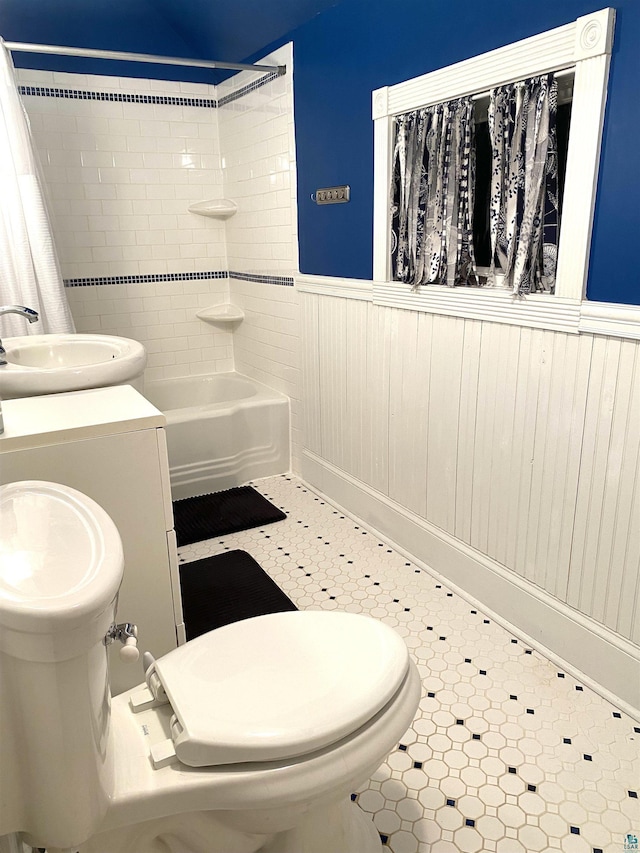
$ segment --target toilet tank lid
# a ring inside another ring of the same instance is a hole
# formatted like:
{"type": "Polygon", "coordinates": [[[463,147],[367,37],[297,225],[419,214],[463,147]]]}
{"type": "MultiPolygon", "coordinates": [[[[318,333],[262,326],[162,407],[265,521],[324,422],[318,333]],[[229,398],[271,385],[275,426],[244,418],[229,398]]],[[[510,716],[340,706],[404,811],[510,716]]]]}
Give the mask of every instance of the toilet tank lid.
{"type": "Polygon", "coordinates": [[[123,560],[121,540],[113,521],[99,505],[82,493],[65,485],[41,481],[23,481],[0,487],[0,626],[20,632],[49,633],[76,628],[104,611],[115,598],[122,578],[123,560]]]}
{"type": "Polygon", "coordinates": [[[405,679],[409,664],[408,650],[402,638],[390,627],[376,619],[354,613],[305,611],[270,614],[237,622],[204,634],[155,661],[155,668],[173,708],[172,738],[178,759],[189,766],[210,766],[242,762],[271,761],[305,755],[335,743],[372,719],[396,693],[405,679]]]}

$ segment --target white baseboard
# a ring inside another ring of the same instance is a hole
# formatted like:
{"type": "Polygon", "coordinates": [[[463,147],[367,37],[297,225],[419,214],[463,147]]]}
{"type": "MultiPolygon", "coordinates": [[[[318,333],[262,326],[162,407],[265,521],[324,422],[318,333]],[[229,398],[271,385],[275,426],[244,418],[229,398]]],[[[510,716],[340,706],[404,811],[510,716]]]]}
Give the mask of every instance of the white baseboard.
{"type": "Polygon", "coordinates": [[[565,604],[495,561],[441,530],[397,503],[309,451],[304,450],[302,458],[302,477],[309,486],[387,539],[419,566],[437,576],[460,595],[571,674],[634,718],[640,719],[640,648],[611,630],[565,604]]]}

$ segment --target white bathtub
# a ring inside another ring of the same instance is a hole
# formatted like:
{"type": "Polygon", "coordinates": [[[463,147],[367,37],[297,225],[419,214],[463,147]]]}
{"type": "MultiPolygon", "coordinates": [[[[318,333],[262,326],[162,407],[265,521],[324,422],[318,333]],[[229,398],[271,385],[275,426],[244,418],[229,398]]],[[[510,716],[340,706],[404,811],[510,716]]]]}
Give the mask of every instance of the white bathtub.
{"type": "Polygon", "coordinates": [[[167,418],[167,440],[173,500],[238,486],[252,479],[283,473],[289,470],[289,401],[287,397],[243,375],[234,372],[145,382],[144,394],[167,418]]]}

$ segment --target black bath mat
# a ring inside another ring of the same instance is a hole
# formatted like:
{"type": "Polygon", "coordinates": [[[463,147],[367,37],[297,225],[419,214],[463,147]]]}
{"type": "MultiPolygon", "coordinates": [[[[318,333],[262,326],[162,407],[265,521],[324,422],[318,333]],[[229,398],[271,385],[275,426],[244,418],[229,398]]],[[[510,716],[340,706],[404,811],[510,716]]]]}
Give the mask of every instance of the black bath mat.
{"type": "Polygon", "coordinates": [[[224,491],[173,501],[174,521],[178,547],[267,524],[285,519],[287,515],[272,504],[251,486],[243,486],[224,491]]]}
{"type": "Polygon", "coordinates": [[[265,614],[297,610],[296,606],[248,553],[240,549],[180,565],[181,592],[187,641],[206,632],[230,623],[265,614]]]}

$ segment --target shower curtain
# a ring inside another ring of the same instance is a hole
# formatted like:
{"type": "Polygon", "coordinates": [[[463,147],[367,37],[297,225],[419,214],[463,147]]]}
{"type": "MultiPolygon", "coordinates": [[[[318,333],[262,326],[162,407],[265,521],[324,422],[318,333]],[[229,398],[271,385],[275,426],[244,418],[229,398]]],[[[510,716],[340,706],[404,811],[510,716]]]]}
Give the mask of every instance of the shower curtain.
{"type": "Polygon", "coordinates": [[[0,305],[17,304],[32,308],[40,313],[40,321],[31,325],[15,315],[0,316],[0,336],[71,332],[75,330],[65,293],[54,244],[38,169],[37,155],[31,137],[29,125],[15,82],[13,63],[9,52],[0,38],[0,305]]]}

